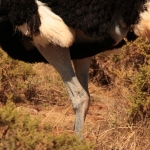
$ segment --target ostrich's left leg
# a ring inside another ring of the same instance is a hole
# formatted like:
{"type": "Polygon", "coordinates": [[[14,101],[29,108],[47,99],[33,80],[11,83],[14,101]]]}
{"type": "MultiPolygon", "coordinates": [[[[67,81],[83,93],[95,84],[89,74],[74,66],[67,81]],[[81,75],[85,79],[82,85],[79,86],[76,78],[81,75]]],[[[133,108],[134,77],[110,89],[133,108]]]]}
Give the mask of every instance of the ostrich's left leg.
{"type": "Polygon", "coordinates": [[[82,87],[75,74],[72,67],[71,62],[70,54],[69,49],[60,47],[59,46],[55,46],[51,44],[47,45],[49,46],[44,47],[37,45],[36,46],[40,52],[45,58],[58,72],[62,78],[66,86],[72,102],[74,111],[75,111],[75,118],[76,116],[75,123],[75,131],[78,135],[80,133],[83,127],[85,118],[89,105],[89,95],[83,87],[82,87]]]}
{"type": "Polygon", "coordinates": [[[87,93],[89,93],[88,88],[89,71],[91,59],[91,57],[86,57],[88,58],[81,59],[77,59],[73,60],[74,68],[75,68],[75,72],[78,79],[83,88],[85,89],[87,93]]]}
{"type": "Polygon", "coordinates": [[[89,99],[87,100],[88,106],[88,108],[85,108],[86,113],[86,115],[89,108],[90,102],[90,96],[88,88],[88,87],[89,71],[91,59],[91,57],[86,57],[88,58],[80,59],[73,60],[74,67],[76,75],[80,83],[84,89],[88,94],[89,95],[89,99]]]}

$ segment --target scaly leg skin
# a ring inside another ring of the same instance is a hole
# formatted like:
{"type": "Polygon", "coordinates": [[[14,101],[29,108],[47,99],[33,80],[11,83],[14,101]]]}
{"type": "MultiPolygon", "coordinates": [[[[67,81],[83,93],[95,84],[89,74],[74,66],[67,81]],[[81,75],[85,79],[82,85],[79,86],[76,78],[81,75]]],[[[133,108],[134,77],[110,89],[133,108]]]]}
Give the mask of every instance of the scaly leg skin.
{"type": "Polygon", "coordinates": [[[64,83],[65,83],[67,89],[70,96],[75,114],[76,119],[75,120],[75,132],[76,134],[80,134],[83,128],[84,123],[87,111],[88,111],[89,105],[89,95],[87,92],[87,88],[84,89],[81,85],[77,78],[73,70],[71,63],[71,61],[69,49],[60,47],[59,46],[55,46],[51,44],[47,45],[49,46],[43,47],[39,45],[35,45],[40,52],[45,58],[58,72],[62,78],[64,83]]]}
{"type": "MultiPolygon", "coordinates": [[[[90,65],[91,59],[91,57],[87,57],[89,58],[79,59],[73,60],[73,62],[75,70],[76,75],[78,79],[78,80],[86,92],[87,92],[88,96],[86,100],[86,105],[85,105],[83,109],[82,107],[82,111],[85,111],[84,114],[87,114],[89,108],[90,102],[90,95],[88,90],[88,86],[89,72],[90,65]]],[[[85,118],[87,116],[84,116],[84,120],[85,118]]]]}

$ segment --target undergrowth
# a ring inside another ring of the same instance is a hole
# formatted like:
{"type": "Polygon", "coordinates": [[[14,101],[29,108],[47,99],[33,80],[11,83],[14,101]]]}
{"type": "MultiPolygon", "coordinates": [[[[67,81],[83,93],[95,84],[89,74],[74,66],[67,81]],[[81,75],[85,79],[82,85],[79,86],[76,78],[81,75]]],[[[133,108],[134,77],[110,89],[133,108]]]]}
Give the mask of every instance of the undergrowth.
{"type": "MultiPolygon", "coordinates": [[[[119,114],[122,122],[119,124],[119,118],[112,118],[113,121],[107,119],[107,126],[102,124],[102,128],[100,131],[101,123],[96,125],[100,129],[95,129],[97,134],[97,145],[102,145],[97,148],[104,149],[110,148],[113,149],[131,149],[137,149],[134,147],[139,147],[140,150],[142,146],[149,147],[148,141],[150,136],[149,132],[150,126],[150,52],[150,44],[139,38],[133,42],[126,42],[128,44],[121,49],[121,53],[107,56],[99,55],[92,59],[90,74],[90,80],[95,84],[102,87],[105,90],[114,92],[115,98],[120,100],[116,104],[121,107],[121,111],[125,111],[126,118],[116,109],[114,109],[114,113],[119,114]],[[125,99],[125,102],[121,103],[122,99],[125,99]],[[143,137],[146,141],[142,141],[143,137]],[[117,98],[118,94],[120,98],[117,98]]],[[[0,149],[35,149],[39,150],[46,149],[66,150],[77,149],[92,149],[92,146],[87,144],[83,141],[79,141],[76,137],[65,134],[61,134],[55,137],[50,125],[45,125],[41,126],[40,120],[30,116],[30,115],[18,110],[16,106],[19,103],[24,103],[26,104],[31,103],[38,104],[39,102],[51,102],[52,105],[62,105],[63,101],[67,99],[68,101],[68,96],[61,81],[61,78],[55,77],[55,71],[49,70],[54,73],[50,75],[46,68],[46,72],[41,72],[44,74],[44,78],[39,77],[31,64],[24,63],[20,61],[11,59],[4,53],[0,49],[0,100],[1,104],[0,113],[0,149]]]]}
{"type": "Polygon", "coordinates": [[[65,88],[64,88],[61,80],[56,73],[51,76],[50,77],[51,72],[55,72],[52,70],[47,70],[48,74],[47,76],[45,72],[45,76],[44,79],[39,76],[38,69],[33,69],[33,64],[25,63],[21,61],[12,59],[5,53],[0,49],[0,98],[0,102],[4,104],[7,102],[8,97],[12,97],[12,100],[16,103],[20,104],[20,103],[37,105],[38,104],[48,104],[53,103],[53,104],[66,102],[64,100],[68,99],[68,95],[66,93],[65,88]]]}
{"type": "Polygon", "coordinates": [[[134,122],[134,120],[144,120],[150,118],[150,67],[146,65],[144,65],[139,68],[139,70],[140,72],[134,75],[131,79],[132,84],[131,84],[130,88],[133,92],[133,93],[130,97],[130,103],[131,101],[129,112],[130,116],[131,114],[131,118],[134,122]]]}
{"type": "Polygon", "coordinates": [[[126,47],[125,47],[123,51],[127,51],[126,56],[122,56],[126,58],[128,54],[129,60],[124,64],[121,65],[126,65],[127,71],[125,69],[126,73],[126,77],[124,77],[124,80],[126,80],[128,87],[131,92],[131,94],[129,97],[129,102],[130,106],[128,110],[129,116],[131,118],[129,118],[131,122],[144,121],[149,121],[150,117],[150,65],[150,44],[139,38],[133,43],[128,43],[126,47]],[[128,74],[128,71],[129,69],[132,74],[128,74]],[[128,63],[129,61],[129,65],[128,63]]]}
{"type": "Polygon", "coordinates": [[[48,149],[53,150],[74,150],[79,149],[83,150],[92,149],[92,146],[84,141],[78,140],[80,139],[74,136],[71,136],[65,133],[55,136],[50,125],[44,125],[40,123],[42,119],[34,117],[29,114],[23,109],[21,110],[16,107],[18,106],[23,105],[33,104],[35,105],[39,103],[43,105],[46,101],[48,104],[52,103],[53,105],[56,103],[57,99],[62,100],[61,95],[65,99],[66,94],[61,90],[57,89],[56,86],[60,85],[62,89],[62,82],[60,82],[57,75],[57,80],[54,80],[54,73],[52,78],[48,75],[43,79],[38,76],[32,64],[25,63],[18,60],[11,59],[9,56],[0,49],[0,99],[0,149],[5,150],[14,150],[18,149],[23,150],[44,150],[48,149]]]}
{"type": "Polygon", "coordinates": [[[6,103],[7,98],[11,96],[13,101],[16,102],[24,102],[27,100],[29,100],[30,102],[32,95],[33,97],[36,93],[36,85],[34,82],[35,72],[32,68],[31,64],[27,64],[23,62],[16,60],[11,59],[10,57],[1,50],[0,51],[0,91],[0,102],[5,103],[6,103]]]}
{"type": "Polygon", "coordinates": [[[150,43],[145,42],[143,39],[139,38],[133,42],[127,42],[126,46],[124,46],[119,54],[111,55],[103,57],[104,56],[99,56],[95,59],[98,60],[94,63],[96,68],[94,77],[91,78],[91,81],[96,83],[101,86],[105,86],[108,90],[114,88],[119,91],[120,91],[125,88],[129,90],[128,91],[129,95],[125,95],[128,100],[129,106],[127,112],[128,113],[130,122],[134,122],[147,120],[148,121],[150,117],[150,43]]]}
{"type": "Polygon", "coordinates": [[[51,126],[47,125],[42,125],[41,127],[40,120],[40,119],[35,118],[31,118],[29,114],[26,114],[22,111],[17,109],[14,103],[9,98],[6,105],[0,108],[0,149],[5,150],[14,150],[18,149],[23,150],[49,150],[78,150],[76,149],[84,150],[90,150],[92,149],[92,145],[78,139],[77,137],[68,135],[64,133],[65,134],[61,134],[58,136],[54,136],[51,129],[51,126]]]}

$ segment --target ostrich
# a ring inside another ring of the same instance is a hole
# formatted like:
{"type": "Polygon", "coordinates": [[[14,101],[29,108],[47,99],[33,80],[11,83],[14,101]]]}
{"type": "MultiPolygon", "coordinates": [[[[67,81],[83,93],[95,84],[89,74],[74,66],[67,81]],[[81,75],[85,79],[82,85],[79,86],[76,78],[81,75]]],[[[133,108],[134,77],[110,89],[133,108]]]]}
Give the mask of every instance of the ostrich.
{"type": "Polygon", "coordinates": [[[80,0],[82,1],[74,0],[8,0],[0,0],[0,45],[9,55],[16,59],[20,59],[24,61],[34,62],[35,61],[46,61],[52,65],[58,72],[60,74],[70,96],[75,114],[75,133],[78,134],[82,131],[87,112],[88,112],[90,100],[90,95],[88,89],[88,72],[89,70],[91,57],[100,52],[122,45],[122,39],[127,36],[127,33],[132,29],[136,35],[149,39],[150,37],[150,0],[80,0]],[[71,60],[73,61],[74,69],[72,68],[71,60]],[[27,53],[26,49],[30,50],[27,53]]]}

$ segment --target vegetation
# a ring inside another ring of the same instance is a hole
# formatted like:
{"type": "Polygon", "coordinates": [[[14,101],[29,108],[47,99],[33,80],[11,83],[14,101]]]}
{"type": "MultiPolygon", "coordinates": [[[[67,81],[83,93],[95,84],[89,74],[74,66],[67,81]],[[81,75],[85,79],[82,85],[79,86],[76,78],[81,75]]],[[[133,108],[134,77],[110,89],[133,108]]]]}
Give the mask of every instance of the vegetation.
{"type": "MultiPolygon", "coordinates": [[[[63,86],[63,84],[60,78],[56,72],[55,73],[53,69],[48,68],[50,73],[53,72],[52,76],[49,76],[49,73],[47,73],[47,69],[44,73],[45,74],[44,78],[40,75],[37,73],[38,69],[40,70],[40,68],[35,69],[33,68],[33,64],[24,63],[24,62],[17,60],[12,59],[5,53],[0,49],[0,98],[0,102],[5,103],[7,102],[8,97],[12,97],[13,102],[18,103],[24,102],[25,103],[39,104],[44,102],[45,103],[56,103],[61,101],[61,103],[68,99],[66,92],[63,86]],[[55,102],[51,101],[55,96],[55,102]],[[61,87],[63,89],[57,89],[57,87],[61,87]]],[[[46,66],[42,65],[44,66],[43,68],[46,66]]]]}
{"type": "Polygon", "coordinates": [[[33,84],[35,75],[35,71],[33,69],[31,65],[24,63],[20,61],[14,60],[10,58],[1,50],[0,51],[0,75],[1,73],[0,80],[0,94],[1,102],[5,104],[8,97],[12,97],[12,100],[15,102],[22,102],[28,100],[26,99],[30,100],[31,95],[36,94],[36,88],[32,87],[35,85],[33,84]]]}
{"type": "MultiPolygon", "coordinates": [[[[128,96],[129,107],[128,111],[130,119],[133,121],[137,121],[144,120],[150,118],[150,65],[150,44],[139,38],[136,41],[132,42],[127,42],[127,45],[122,48],[121,53],[113,55],[105,56],[97,56],[96,60],[101,62],[99,63],[95,62],[100,65],[97,65],[95,71],[95,76],[91,78],[91,81],[97,83],[98,85],[105,86],[108,88],[115,87],[118,91],[122,88],[127,88],[130,93],[128,96]],[[103,66],[101,67],[101,63],[103,63],[103,66]]],[[[92,73],[91,77],[94,74],[92,73]]]]}
{"type": "Polygon", "coordinates": [[[100,86],[102,91],[106,94],[105,99],[109,99],[107,103],[111,103],[111,106],[107,105],[110,112],[107,113],[107,115],[111,114],[110,116],[106,116],[106,120],[103,124],[105,125],[100,125],[97,132],[102,134],[97,135],[97,141],[102,141],[101,144],[97,144],[99,149],[109,149],[118,150],[122,149],[137,150],[141,150],[150,149],[150,132],[150,43],[148,43],[142,39],[138,38],[135,42],[128,42],[121,50],[114,50],[116,54],[112,54],[111,50],[109,55],[101,54],[95,57],[92,61],[90,75],[90,79],[95,85],[100,86]]]}
{"type": "Polygon", "coordinates": [[[56,71],[50,66],[46,64],[30,64],[9,58],[1,49],[0,52],[0,106],[0,149],[33,149],[37,150],[46,149],[56,149],[67,150],[75,149],[105,150],[109,149],[114,150],[141,150],[150,149],[150,65],[150,44],[139,38],[135,42],[128,42],[121,50],[116,50],[115,55],[111,50],[109,55],[104,53],[98,55],[92,59],[90,73],[90,81],[91,105],[90,109],[84,129],[85,137],[86,141],[89,141],[95,145],[93,146],[84,141],[80,141],[77,137],[70,136],[70,125],[68,128],[68,124],[74,124],[69,120],[67,123],[67,133],[62,133],[66,126],[60,130],[60,125],[65,124],[64,119],[64,115],[69,118],[69,114],[74,112],[70,112],[71,103],[60,77],[56,71]],[[38,113],[35,115],[25,109],[27,106],[38,113]],[[49,123],[47,117],[55,121],[50,123],[49,123]],[[50,118],[51,114],[56,119],[50,118]],[[52,111],[56,108],[56,112],[52,111]],[[43,114],[39,115],[41,111],[43,114]],[[57,116],[59,112],[60,116],[57,116]]]}
{"type": "Polygon", "coordinates": [[[43,149],[60,150],[67,150],[65,149],[72,150],[80,149],[83,150],[89,150],[93,147],[91,146],[86,144],[84,141],[80,141],[77,137],[73,136],[70,136],[66,134],[62,134],[56,137],[52,134],[52,131],[50,126],[40,126],[40,122],[39,119],[31,118],[29,114],[23,114],[25,113],[18,110],[17,110],[15,105],[9,99],[6,105],[6,106],[0,108],[0,131],[1,129],[0,135],[1,133],[0,140],[0,149],[4,149],[13,150],[17,149],[24,150],[22,149],[28,150],[32,150],[34,149],[39,150],[43,149]]]}
{"type": "MultiPolygon", "coordinates": [[[[43,105],[45,108],[45,104],[56,104],[59,96],[59,101],[63,99],[65,95],[61,89],[60,93],[55,86],[55,88],[49,87],[53,85],[58,86],[58,85],[62,87],[62,82],[60,82],[60,77],[57,76],[57,81],[52,80],[48,75],[44,79],[40,78],[34,69],[32,65],[16,60],[14,60],[9,57],[0,49],[0,57],[1,55],[0,64],[0,71],[1,75],[0,84],[0,105],[1,103],[0,112],[0,149],[5,150],[14,150],[18,149],[23,150],[44,150],[48,149],[53,150],[74,150],[78,149],[85,150],[90,150],[93,146],[89,144],[84,141],[79,140],[79,138],[65,133],[56,136],[52,131],[52,126],[49,124],[47,125],[40,116],[36,117],[31,115],[31,113],[23,109],[28,105],[34,107],[34,105],[43,105]],[[47,99],[51,99],[55,96],[55,101],[49,103],[47,99]],[[44,83],[44,87],[46,83],[50,84],[42,89],[44,83]],[[52,96],[49,98],[48,90],[52,96]],[[42,95],[47,94],[45,97],[42,95]]],[[[54,79],[54,73],[53,76],[54,79]]]]}

